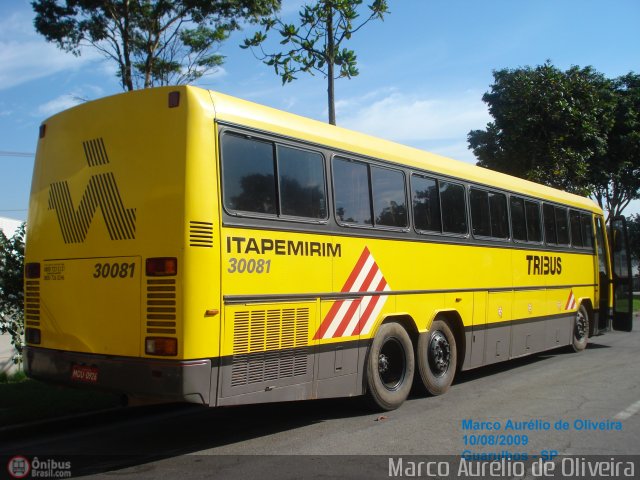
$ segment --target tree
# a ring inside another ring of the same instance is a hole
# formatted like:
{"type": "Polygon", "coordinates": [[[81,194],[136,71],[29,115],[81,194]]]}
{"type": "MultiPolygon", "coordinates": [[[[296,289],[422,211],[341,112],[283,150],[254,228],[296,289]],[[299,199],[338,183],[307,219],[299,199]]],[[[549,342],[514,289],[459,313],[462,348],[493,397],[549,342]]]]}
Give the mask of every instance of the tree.
{"type": "Polygon", "coordinates": [[[10,333],[12,343],[17,350],[17,354],[14,358],[14,362],[18,363],[22,349],[22,338],[24,334],[23,309],[24,296],[23,291],[24,240],[25,230],[24,222],[10,239],[0,229],[0,333],[10,333]]]}
{"type": "Polygon", "coordinates": [[[283,85],[296,79],[296,73],[301,72],[312,74],[319,73],[327,79],[327,87],[329,124],[336,125],[335,106],[334,80],[341,78],[351,78],[359,74],[355,52],[342,46],[365,25],[375,19],[383,20],[384,15],[389,12],[386,0],[375,0],[368,6],[369,12],[365,19],[357,24],[363,0],[319,0],[309,5],[305,5],[299,13],[299,26],[287,23],[277,16],[262,19],[261,24],[264,30],[259,30],[251,39],[245,39],[242,48],[259,48],[260,53],[256,56],[266,64],[274,67],[276,75],[281,76],[283,85]],[[272,54],[266,53],[262,46],[270,30],[277,30],[281,38],[280,44],[289,50],[272,54]]]}
{"type": "Polygon", "coordinates": [[[215,48],[228,37],[232,31],[239,29],[242,21],[254,22],[265,16],[272,15],[280,6],[280,0],[33,0],[32,6],[36,14],[34,24],[37,31],[60,48],[79,56],[84,48],[93,48],[118,65],[118,74],[124,90],[161,85],[188,83],[195,80],[224,63],[224,57],[214,52],[215,48]]]}
{"type": "Polygon", "coordinates": [[[489,111],[494,119],[484,130],[473,130],[468,135],[469,145],[478,159],[478,165],[583,195],[592,195],[610,215],[618,215],[631,200],[640,196],[640,92],[638,75],[631,74],[611,81],[591,67],[582,68],[575,66],[563,72],[548,62],[540,66],[495,71],[491,91],[484,94],[483,101],[489,105],[489,111]]]}
{"type": "Polygon", "coordinates": [[[604,155],[595,157],[591,163],[590,174],[590,181],[592,188],[592,193],[601,207],[607,211],[610,217],[620,215],[633,199],[640,198],[640,75],[631,73],[613,80],[613,93],[616,101],[614,111],[612,127],[608,133],[607,140],[607,148],[604,155]]]}
{"type": "Polygon", "coordinates": [[[478,165],[522,177],[558,188],[582,194],[588,193],[588,161],[595,155],[603,155],[606,151],[606,133],[610,129],[614,102],[605,93],[610,91],[609,81],[590,67],[582,69],[574,66],[565,73],[548,63],[534,68],[505,69],[494,72],[494,82],[490,92],[485,93],[482,98],[489,106],[489,111],[495,120],[488,124],[486,130],[473,130],[468,135],[469,144],[478,159],[478,165]]]}

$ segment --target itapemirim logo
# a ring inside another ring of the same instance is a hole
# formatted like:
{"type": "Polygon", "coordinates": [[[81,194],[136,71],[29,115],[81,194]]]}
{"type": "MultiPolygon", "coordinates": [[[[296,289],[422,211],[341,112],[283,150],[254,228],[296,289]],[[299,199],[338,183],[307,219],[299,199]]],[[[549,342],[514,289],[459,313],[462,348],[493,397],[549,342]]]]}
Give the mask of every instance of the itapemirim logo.
{"type": "MultiPolygon", "coordinates": [[[[135,238],[136,215],[136,208],[125,208],[113,173],[109,172],[92,175],[80,201],[77,209],[74,207],[67,180],[50,184],[48,206],[50,210],[55,210],[63,238],[65,243],[82,243],[85,239],[96,211],[99,208],[105,222],[111,240],[127,240],[135,238]]],[[[84,153],[89,167],[97,167],[109,164],[109,158],[102,138],[83,142],[84,153]]]]}

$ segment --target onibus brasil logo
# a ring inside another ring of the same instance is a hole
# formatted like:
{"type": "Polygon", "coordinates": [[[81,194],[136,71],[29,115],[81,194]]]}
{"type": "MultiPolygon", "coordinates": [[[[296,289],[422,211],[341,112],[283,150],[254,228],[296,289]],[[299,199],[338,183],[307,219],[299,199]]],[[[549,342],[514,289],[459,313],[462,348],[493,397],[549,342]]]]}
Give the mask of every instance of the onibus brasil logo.
{"type": "MultiPolygon", "coordinates": [[[[105,222],[111,240],[127,240],[135,238],[136,215],[136,208],[126,208],[123,201],[113,173],[107,172],[92,175],[77,208],[74,207],[67,181],[52,183],[49,190],[48,209],[56,211],[59,226],[65,243],[82,243],[85,239],[96,211],[99,209],[105,222]]],[[[109,160],[103,139],[99,138],[83,142],[84,153],[89,167],[95,168],[109,164],[109,160]]]]}
{"type": "Polygon", "coordinates": [[[31,474],[31,477],[48,478],[71,478],[71,462],[66,460],[62,461],[49,458],[45,459],[40,459],[36,456],[30,461],[28,458],[18,455],[11,458],[6,466],[9,474],[12,478],[21,479],[25,478],[31,474]]]}

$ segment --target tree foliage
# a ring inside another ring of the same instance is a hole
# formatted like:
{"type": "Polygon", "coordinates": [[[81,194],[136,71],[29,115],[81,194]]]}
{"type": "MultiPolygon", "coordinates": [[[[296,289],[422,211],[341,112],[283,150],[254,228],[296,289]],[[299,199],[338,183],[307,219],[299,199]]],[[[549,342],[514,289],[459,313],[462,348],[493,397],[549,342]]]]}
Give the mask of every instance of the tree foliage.
{"type": "Polygon", "coordinates": [[[640,198],[640,74],[629,73],[612,81],[612,89],[615,101],[612,126],[607,135],[607,147],[604,155],[596,156],[591,163],[589,183],[591,187],[591,192],[598,202],[600,206],[614,216],[621,214],[632,200],[640,198]]]}
{"type": "Polygon", "coordinates": [[[344,47],[345,43],[366,24],[375,19],[383,20],[384,15],[388,13],[388,6],[386,0],[373,0],[368,6],[368,13],[361,20],[362,0],[318,0],[310,5],[303,6],[299,13],[299,25],[285,22],[276,15],[261,21],[262,28],[251,38],[245,39],[243,48],[259,49],[258,58],[268,65],[274,67],[275,73],[281,77],[284,85],[297,79],[296,74],[300,72],[312,74],[319,73],[328,79],[328,98],[329,122],[335,125],[335,105],[334,80],[341,78],[351,78],[359,74],[356,55],[354,51],[344,47]],[[262,48],[269,32],[276,30],[284,50],[276,53],[268,53],[262,48]]]}
{"type": "Polygon", "coordinates": [[[507,173],[582,195],[591,195],[612,215],[617,215],[628,205],[629,201],[640,196],[640,125],[638,112],[640,91],[638,76],[632,73],[614,80],[609,79],[591,67],[582,68],[575,66],[563,72],[548,62],[541,66],[499,70],[494,72],[494,83],[483,98],[493,119],[484,130],[473,130],[468,135],[469,145],[478,159],[478,165],[507,173]]]}
{"type": "Polygon", "coordinates": [[[25,224],[23,223],[10,239],[0,229],[0,333],[10,333],[12,343],[18,352],[13,361],[17,362],[22,351],[22,340],[24,332],[23,311],[24,296],[23,291],[24,242],[25,230],[25,224]]]}
{"type": "Polygon", "coordinates": [[[34,22],[37,31],[60,48],[79,56],[84,48],[90,47],[95,49],[118,65],[118,75],[125,90],[162,85],[188,83],[199,78],[222,64],[225,58],[216,52],[216,48],[235,30],[239,29],[242,21],[257,21],[264,16],[271,15],[280,7],[280,0],[32,0],[32,6],[36,14],[34,22]]]}

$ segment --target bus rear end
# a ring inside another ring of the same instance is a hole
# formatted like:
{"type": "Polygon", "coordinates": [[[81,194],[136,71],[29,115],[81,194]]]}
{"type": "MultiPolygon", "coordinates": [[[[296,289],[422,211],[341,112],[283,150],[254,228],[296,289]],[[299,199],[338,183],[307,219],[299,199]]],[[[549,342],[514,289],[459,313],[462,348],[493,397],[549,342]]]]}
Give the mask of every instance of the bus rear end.
{"type": "Polygon", "coordinates": [[[213,248],[217,222],[214,125],[211,98],[206,91],[183,87],[132,92],[84,104],[49,118],[40,128],[29,210],[25,264],[25,370],[30,377],[58,383],[91,386],[139,396],[210,403],[212,359],[217,356],[219,328],[216,315],[220,307],[217,249],[213,248]]]}

